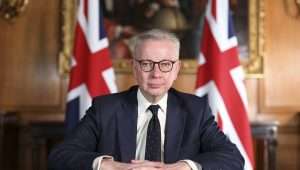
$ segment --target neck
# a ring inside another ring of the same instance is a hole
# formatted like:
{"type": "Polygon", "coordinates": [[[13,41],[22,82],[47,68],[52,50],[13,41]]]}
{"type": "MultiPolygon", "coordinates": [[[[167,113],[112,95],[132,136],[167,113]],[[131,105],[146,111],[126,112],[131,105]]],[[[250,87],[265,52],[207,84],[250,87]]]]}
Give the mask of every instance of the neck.
{"type": "Polygon", "coordinates": [[[155,96],[147,94],[141,89],[141,92],[146,99],[151,103],[154,104],[156,103],[160,100],[160,98],[161,100],[164,95],[159,96],[155,96]]]}

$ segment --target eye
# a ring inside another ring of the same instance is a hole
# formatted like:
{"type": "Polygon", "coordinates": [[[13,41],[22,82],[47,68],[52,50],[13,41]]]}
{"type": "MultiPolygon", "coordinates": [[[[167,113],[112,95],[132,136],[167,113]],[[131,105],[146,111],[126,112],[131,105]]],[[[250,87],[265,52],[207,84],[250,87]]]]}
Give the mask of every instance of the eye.
{"type": "Polygon", "coordinates": [[[142,61],[141,64],[142,67],[148,67],[152,65],[152,62],[148,61],[142,61]]]}
{"type": "Polygon", "coordinates": [[[172,63],[168,61],[164,61],[160,63],[160,66],[163,67],[169,67],[173,64],[172,63]]]}

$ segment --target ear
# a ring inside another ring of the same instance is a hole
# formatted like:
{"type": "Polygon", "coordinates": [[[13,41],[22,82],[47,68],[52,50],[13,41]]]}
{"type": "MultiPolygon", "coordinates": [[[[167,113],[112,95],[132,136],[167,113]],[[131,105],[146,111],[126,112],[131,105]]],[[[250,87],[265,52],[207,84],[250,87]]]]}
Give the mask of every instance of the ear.
{"type": "Polygon", "coordinates": [[[178,60],[178,63],[177,68],[178,66],[177,71],[178,71],[177,74],[179,74],[180,69],[181,71],[182,64],[181,60],[178,60]]]}
{"type": "Polygon", "coordinates": [[[177,79],[179,73],[182,66],[182,64],[181,60],[178,60],[178,63],[176,63],[176,71],[175,69],[176,73],[175,80],[177,79]]]}
{"type": "Polygon", "coordinates": [[[133,58],[132,60],[131,58],[131,63],[130,61],[132,72],[135,79],[136,77],[136,65],[133,58]]]}

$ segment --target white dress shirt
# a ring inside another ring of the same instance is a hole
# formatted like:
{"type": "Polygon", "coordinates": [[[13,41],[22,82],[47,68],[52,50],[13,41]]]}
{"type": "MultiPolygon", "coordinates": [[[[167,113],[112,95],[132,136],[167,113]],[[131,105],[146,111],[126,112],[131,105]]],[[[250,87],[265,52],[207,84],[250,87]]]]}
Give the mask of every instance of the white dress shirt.
{"type": "MultiPolygon", "coordinates": [[[[139,88],[137,93],[138,109],[137,127],[136,146],[136,152],[135,159],[140,160],[145,160],[145,150],[146,146],[147,130],[149,122],[152,117],[151,111],[147,109],[151,105],[159,105],[160,107],[158,111],[158,118],[160,123],[161,131],[161,157],[163,160],[164,156],[164,146],[166,117],[167,109],[167,104],[168,94],[166,94],[156,103],[150,103],[143,95],[140,90],[139,88]]],[[[100,156],[96,158],[93,162],[93,170],[101,170],[100,166],[103,159],[104,158],[109,158],[113,159],[114,158],[108,155],[106,156],[100,156]]],[[[193,170],[199,170],[194,162],[190,160],[181,160],[187,163],[191,168],[193,170]]]]}
{"type": "Polygon", "coordinates": [[[148,110],[149,106],[152,105],[159,105],[160,107],[158,111],[158,118],[160,123],[161,131],[161,157],[163,160],[164,146],[164,140],[165,136],[164,132],[165,132],[166,117],[167,99],[168,95],[167,94],[163,96],[163,98],[156,103],[151,103],[144,97],[140,91],[139,89],[137,93],[138,108],[137,129],[136,153],[135,158],[139,160],[144,160],[145,158],[146,141],[147,135],[147,131],[148,125],[153,115],[150,110],[148,110]]]}

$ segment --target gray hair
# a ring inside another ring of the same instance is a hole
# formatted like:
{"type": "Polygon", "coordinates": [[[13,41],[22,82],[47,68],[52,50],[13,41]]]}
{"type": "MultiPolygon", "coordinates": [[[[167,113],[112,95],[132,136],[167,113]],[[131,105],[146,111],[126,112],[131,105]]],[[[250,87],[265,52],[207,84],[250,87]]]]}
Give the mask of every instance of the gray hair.
{"type": "Polygon", "coordinates": [[[143,43],[144,42],[148,40],[166,40],[171,42],[174,44],[177,51],[177,56],[175,57],[179,57],[180,42],[178,38],[177,38],[175,34],[163,30],[157,29],[151,29],[151,30],[141,33],[134,37],[133,42],[133,56],[135,59],[137,54],[136,54],[139,49],[139,48],[143,43]]]}

